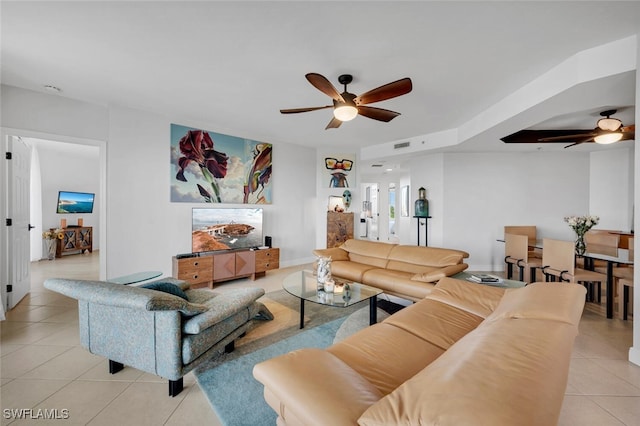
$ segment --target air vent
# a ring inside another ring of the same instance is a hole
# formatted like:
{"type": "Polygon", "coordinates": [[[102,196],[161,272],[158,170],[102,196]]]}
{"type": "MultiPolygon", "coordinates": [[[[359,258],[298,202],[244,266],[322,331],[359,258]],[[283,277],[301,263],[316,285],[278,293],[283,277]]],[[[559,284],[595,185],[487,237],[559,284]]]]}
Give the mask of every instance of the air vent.
{"type": "Polygon", "coordinates": [[[394,144],[394,149],[396,149],[405,148],[410,146],[410,142],[404,142],[402,143],[394,144]]]}

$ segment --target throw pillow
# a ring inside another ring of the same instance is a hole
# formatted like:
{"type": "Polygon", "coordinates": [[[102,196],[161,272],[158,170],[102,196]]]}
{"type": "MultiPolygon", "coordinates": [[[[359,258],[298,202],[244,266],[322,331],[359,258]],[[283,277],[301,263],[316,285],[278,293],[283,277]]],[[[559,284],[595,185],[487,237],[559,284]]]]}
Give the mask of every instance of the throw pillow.
{"type": "Polygon", "coordinates": [[[139,287],[159,291],[177,296],[185,300],[189,300],[186,294],[181,288],[176,285],[172,283],[160,282],[154,282],[148,284],[142,285],[139,287]]]}

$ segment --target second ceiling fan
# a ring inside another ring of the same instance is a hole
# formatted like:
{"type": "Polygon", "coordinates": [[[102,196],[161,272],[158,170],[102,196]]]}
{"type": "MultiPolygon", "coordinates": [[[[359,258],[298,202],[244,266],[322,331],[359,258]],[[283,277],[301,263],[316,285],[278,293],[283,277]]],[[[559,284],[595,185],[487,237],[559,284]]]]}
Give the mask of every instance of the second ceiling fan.
{"type": "Polygon", "coordinates": [[[344,85],[344,90],[341,94],[324,76],[316,73],[309,73],[304,76],[313,86],[333,99],[333,105],[315,107],[288,109],[280,109],[281,114],[288,114],[315,111],[316,110],[333,108],[334,116],[324,129],[337,128],[345,121],[349,121],[359,115],[380,121],[389,122],[401,113],[365,105],[382,101],[409,93],[412,89],[412,83],[410,78],[404,78],[368,91],[358,96],[347,91],[347,85],[351,83],[354,78],[349,74],[339,75],[338,81],[344,85]]]}
{"type": "Polygon", "coordinates": [[[542,130],[522,130],[500,139],[506,143],[562,143],[573,142],[564,148],[567,148],[584,143],[589,143],[593,142],[603,144],[609,144],[624,140],[631,140],[635,139],[635,125],[624,126],[620,120],[610,117],[618,111],[614,109],[600,112],[601,118],[594,129],[542,130]]]}

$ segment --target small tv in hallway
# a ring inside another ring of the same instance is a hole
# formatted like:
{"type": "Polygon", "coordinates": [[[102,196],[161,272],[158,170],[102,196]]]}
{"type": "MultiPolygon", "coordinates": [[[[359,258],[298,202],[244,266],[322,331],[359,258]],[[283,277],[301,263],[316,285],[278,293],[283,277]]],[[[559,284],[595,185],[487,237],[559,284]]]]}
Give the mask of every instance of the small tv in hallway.
{"type": "Polygon", "coordinates": [[[94,204],[95,194],[93,193],[76,192],[66,191],[59,191],[57,205],[57,213],[61,214],[92,213],[94,204]]]}

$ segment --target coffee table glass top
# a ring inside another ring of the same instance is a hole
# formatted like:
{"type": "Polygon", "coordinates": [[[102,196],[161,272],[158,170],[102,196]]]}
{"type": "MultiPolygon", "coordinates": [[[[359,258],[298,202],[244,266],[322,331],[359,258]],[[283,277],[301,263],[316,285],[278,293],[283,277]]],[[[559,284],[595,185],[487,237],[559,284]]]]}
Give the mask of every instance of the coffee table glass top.
{"type": "Polygon", "coordinates": [[[345,283],[349,284],[349,290],[345,290],[341,293],[327,293],[317,290],[317,282],[316,277],[311,270],[302,270],[288,275],[283,281],[283,288],[289,293],[304,300],[319,304],[340,307],[347,307],[352,305],[369,299],[383,293],[382,290],[359,283],[335,278],[336,283],[345,283]]]}
{"type": "Polygon", "coordinates": [[[108,279],[107,282],[115,283],[120,284],[127,285],[137,283],[159,277],[163,274],[159,271],[144,271],[124,276],[108,279]]]}

